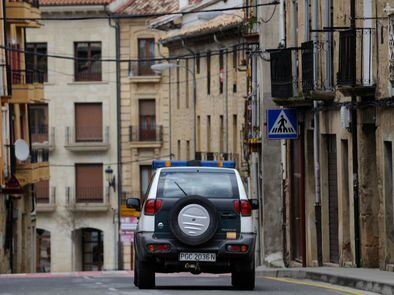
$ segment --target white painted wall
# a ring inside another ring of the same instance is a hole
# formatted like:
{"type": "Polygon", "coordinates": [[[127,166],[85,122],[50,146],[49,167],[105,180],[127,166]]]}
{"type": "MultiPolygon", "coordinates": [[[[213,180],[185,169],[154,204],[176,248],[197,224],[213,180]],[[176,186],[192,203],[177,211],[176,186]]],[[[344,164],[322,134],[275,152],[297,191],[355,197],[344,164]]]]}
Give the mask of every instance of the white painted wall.
{"type": "MultiPolygon", "coordinates": [[[[51,231],[51,239],[52,271],[58,272],[78,270],[75,258],[75,250],[72,246],[71,233],[74,228],[89,227],[96,228],[104,231],[104,269],[116,269],[116,248],[114,216],[117,205],[117,196],[111,188],[111,201],[113,209],[103,212],[80,213],[73,224],[72,218],[66,209],[66,187],[75,188],[75,163],[103,163],[105,169],[110,162],[117,181],[117,138],[116,87],[116,63],[102,63],[102,82],[74,82],[74,60],[48,58],[48,81],[45,85],[45,96],[48,101],[49,129],[55,126],[55,137],[56,149],[50,153],[50,187],[56,187],[56,200],[57,210],[52,213],[37,213],[37,227],[51,231]],[[110,150],[103,152],[72,152],[65,149],[65,132],[66,126],[70,126],[72,131],[74,124],[74,102],[101,102],[103,109],[103,131],[107,125],[110,129],[110,150]]],[[[27,30],[27,42],[48,42],[48,54],[54,54],[73,57],[74,53],[74,41],[102,41],[102,58],[115,58],[115,29],[109,26],[108,20],[83,20],[79,21],[44,21],[44,25],[41,29],[27,30]]],[[[105,180],[104,170],[102,178],[105,180]]]]}

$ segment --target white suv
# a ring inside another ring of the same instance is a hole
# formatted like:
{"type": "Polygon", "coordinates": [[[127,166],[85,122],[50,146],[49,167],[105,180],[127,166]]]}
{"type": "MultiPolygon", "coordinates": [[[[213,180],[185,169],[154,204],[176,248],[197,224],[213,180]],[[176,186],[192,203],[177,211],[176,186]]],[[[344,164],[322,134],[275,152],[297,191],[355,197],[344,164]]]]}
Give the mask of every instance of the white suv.
{"type": "Polygon", "coordinates": [[[138,198],[127,199],[127,207],[141,211],[134,241],[135,249],[135,269],[134,284],[141,289],[153,288],[155,284],[155,273],[186,272],[197,274],[202,272],[215,273],[232,273],[232,286],[242,289],[254,289],[255,283],[255,267],[254,263],[255,241],[256,236],[252,220],[252,210],[258,208],[258,200],[248,200],[243,184],[234,162],[200,161],[153,161],[153,167],[157,169],[152,179],[146,194],[146,199],[142,207],[138,198]]]}

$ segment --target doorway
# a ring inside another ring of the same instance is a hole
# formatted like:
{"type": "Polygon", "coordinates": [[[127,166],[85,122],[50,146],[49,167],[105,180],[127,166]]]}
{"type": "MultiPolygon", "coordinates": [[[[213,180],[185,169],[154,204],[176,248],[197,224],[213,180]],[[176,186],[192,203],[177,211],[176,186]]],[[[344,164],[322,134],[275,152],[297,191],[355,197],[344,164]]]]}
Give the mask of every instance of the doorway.
{"type": "Polygon", "coordinates": [[[82,229],[82,271],[101,271],[103,267],[103,232],[99,230],[95,229],[88,228],[86,229],[82,229]]]}
{"type": "Polygon", "coordinates": [[[51,272],[51,236],[50,232],[42,229],[37,229],[36,232],[36,272],[39,273],[44,273],[51,272]]]}
{"type": "Polygon", "coordinates": [[[304,138],[302,125],[300,128],[300,135],[298,139],[290,141],[290,151],[291,163],[290,167],[291,171],[290,205],[290,235],[291,247],[291,260],[301,263],[306,266],[305,230],[305,172],[304,149],[304,138]]]}

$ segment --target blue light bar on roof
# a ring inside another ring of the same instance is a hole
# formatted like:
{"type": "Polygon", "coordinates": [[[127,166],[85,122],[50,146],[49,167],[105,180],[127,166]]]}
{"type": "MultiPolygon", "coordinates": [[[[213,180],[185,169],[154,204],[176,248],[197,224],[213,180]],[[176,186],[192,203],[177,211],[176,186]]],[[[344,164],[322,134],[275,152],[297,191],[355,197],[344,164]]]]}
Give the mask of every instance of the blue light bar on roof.
{"type": "Polygon", "coordinates": [[[152,163],[152,167],[155,169],[167,167],[212,167],[231,168],[235,168],[236,164],[234,161],[196,161],[198,160],[190,161],[174,161],[158,160],[154,160],[152,163]]]}

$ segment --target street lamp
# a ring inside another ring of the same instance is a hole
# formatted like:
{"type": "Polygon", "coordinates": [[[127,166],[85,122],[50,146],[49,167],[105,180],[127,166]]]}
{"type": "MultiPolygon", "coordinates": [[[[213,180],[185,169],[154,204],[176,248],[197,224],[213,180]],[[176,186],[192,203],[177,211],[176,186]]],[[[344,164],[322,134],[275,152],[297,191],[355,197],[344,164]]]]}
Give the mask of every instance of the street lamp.
{"type": "Polygon", "coordinates": [[[193,71],[188,68],[182,65],[171,63],[164,63],[152,64],[151,69],[157,73],[160,73],[164,71],[169,70],[173,68],[183,68],[187,70],[187,71],[191,73],[193,80],[193,110],[194,116],[193,114],[194,119],[193,132],[193,141],[194,153],[193,153],[195,156],[196,148],[196,101],[197,97],[196,86],[196,74],[195,61],[195,57],[193,60],[193,71]]]}
{"type": "Polygon", "coordinates": [[[116,192],[116,188],[115,177],[113,174],[113,169],[109,166],[108,166],[105,171],[106,179],[108,183],[108,186],[113,188],[114,192],[116,192]]]}

